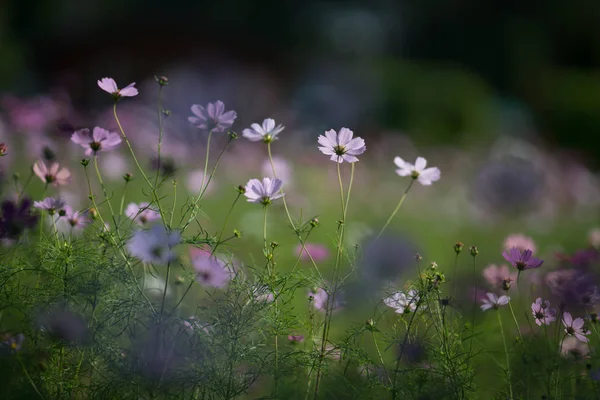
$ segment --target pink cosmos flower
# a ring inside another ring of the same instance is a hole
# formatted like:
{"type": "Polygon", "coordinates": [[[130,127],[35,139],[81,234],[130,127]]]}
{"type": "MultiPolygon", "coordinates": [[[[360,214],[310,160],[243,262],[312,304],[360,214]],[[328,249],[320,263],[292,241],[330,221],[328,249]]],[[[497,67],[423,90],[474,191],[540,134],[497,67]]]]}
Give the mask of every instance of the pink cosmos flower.
{"type": "Polygon", "coordinates": [[[587,343],[588,341],[587,335],[591,334],[591,332],[584,329],[584,320],[581,318],[576,318],[574,321],[570,313],[564,311],[562,322],[565,327],[565,331],[568,335],[576,337],[581,342],[587,343]]]}
{"type": "Polygon", "coordinates": [[[57,227],[61,232],[80,233],[91,220],[87,217],[86,213],[81,212],[73,210],[71,206],[66,205],[64,208],[65,215],[62,217],[57,217],[57,227]]]}
{"type": "Polygon", "coordinates": [[[45,183],[54,185],[55,187],[65,185],[71,182],[71,174],[67,168],[60,169],[59,163],[53,162],[48,168],[42,160],[39,160],[34,163],[33,169],[34,173],[45,183]]]}
{"type": "Polygon", "coordinates": [[[246,185],[246,190],[244,194],[248,198],[248,202],[256,203],[260,203],[266,206],[274,200],[281,198],[284,194],[280,192],[283,182],[279,179],[263,178],[262,182],[257,179],[250,179],[246,185]]]}
{"type": "Polygon", "coordinates": [[[493,287],[497,289],[501,288],[503,281],[508,279],[511,281],[516,281],[518,273],[512,272],[507,265],[498,266],[491,264],[484,269],[482,274],[486,281],[493,287]]]}
{"type": "Polygon", "coordinates": [[[107,151],[112,150],[118,147],[122,140],[119,134],[103,129],[99,127],[95,127],[91,136],[90,135],[90,130],[86,128],[74,132],[71,138],[73,142],[80,145],[86,149],[85,154],[87,156],[95,155],[100,151],[107,151]]]}
{"type": "Polygon", "coordinates": [[[532,254],[536,252],[536,247],[535,243],[532,238],[526,236],[522,234],[511,234],[504,240],[503,248],[508,251],[512,248],[516,248],[523,252],[526,250],[531,250],[532,254]]]}
{"type": "Polygon", "coordinates": [[[439,180],[441,175],[440,170],[436,167],[426,168],[427,164],[426,158],[418,157],[414,165],[405,161],[399,157],[395,157],[394,162],[398,168],[395,172],[400,176],[411,176],[414,180],[418,180],[419,183],[425,186],[429,186],[434,182],[439,180]]]}
{"type": "Polygon", "coordinates": [[[232,126],[237,116],[235,111],[229,111],[225,112],[225,104],[221,101],[217,101],[214,103],[208,103],[206,107],[196,104],[192,105],[191,111],[196,116],[188,117],[188,121],[197,128],[214,132],[223,132],[232,126]]]}
{"type": "Polygon", "coordinates": [[[34,201],[34,207],[40,209],[46,210],[49,215],[53,215],[57,212],[61,210],[66,206],[66,202],[64,199],[60,198],[47,197],[42,201],[34,201]]]}
{"type": "Polygon", "coordinates": [[[556,320],[556,310],[551,308],[550,307],[550,303],[548,300],[542,301],[542,298],[537,298],[535,302],[531,306],[533,315],[538,326],[541,326],[542,324],[549,325],[556,320]]]}
{"type": "MultiPolygon", "coordinates": [[[[315,309],[321,311],[326,312],[327,303],[329,295],[323,288],[318,288],[315,292],[309,291],[308,296],[313,298],[312,302],[315,309]]],[[[336,296],[335,303],[332,308],[334,312],[335,311],[341,309],[342,305],[342,301],[340,301],[340,293],[337,293],[336,296]]]]}
{"type": "Polygon", "coordinates": [[[504,251],[502,254],[504,258],[520,271],[528,269],[538,268],[543,264],[543,260],[538,259],[532,256],[532,250],[526,250],[522,252],[518,248],[513,247],[508,251],[504,251]]]}
{"type": "Polygon", "coordinates": [[[329,160],[341,163],[345,161],[351,163],[359,161],[356,156],[363,154],[366,150],[364,139],[359,137],[353,138],[353,131],[347,128],[341,128],[338,134],[335,130],[329,130],[325,132],[325,135],[320,135],[318,139],[319,149],[323,154],[331,156],[329,160]]]}
{"type": "Polygon", "coordinates": [[[117,100],[122,97],[133,97],[138,95],[138,91],[134,86],[135,82],[132,83],[125,87],[126,88],[119,89],[114,79],[105,77],[98,81],[97,82],[98,86],[103,90],[109,93],[117,100]]]}
{"type": "Polygon", "coordinates": [[[304,336],[302,335],[288,335],[288,339],[293,343],[302,343],[304,340],[304,336]]]}
{"type": "Polygon", "coordinates": [[[146,225],[147,223],[155,221],[160,219],[161,217],[159,212],[151,208],[150,207],[148,202],[143,202],[138,204],[134,203],[130,203],[127,207],[125,211],[125,215],[129,218],[135,221],[141,225],[146,225]]]}
{"type": "Polygon", "coordinates": [[[222,288],[227,285],[229,281],[233,278],[233,273],[228,268],[226,263],[220,260],[209,252],[209,251],[195,247],[191,247],[190,252],[191,260],[193,267],[196,272],[196,279],[200,284],[217,288],[222,288]]]}
{"type": "Polygon", "coordinates": [[[499,297],[495,293],[488,292],[486,296],[488,297],[482,300],[483,304],[479,307],[484,311],[492,308],[497,309],[501,306],[508,304],[510,300],[510,296],[503,295],[499,297]]]}
{"type": "Polygon", "coordinates": [[[299,255],[301,251],[300,259],[304,261],[310,260],[309,253],[315,262],[325,261],[329,256],[329,251],[326,246],[320,244],[310,243],[305,243],[304,250],[302,244],[297,245],[295,249],[295,254],[299,255]]]}

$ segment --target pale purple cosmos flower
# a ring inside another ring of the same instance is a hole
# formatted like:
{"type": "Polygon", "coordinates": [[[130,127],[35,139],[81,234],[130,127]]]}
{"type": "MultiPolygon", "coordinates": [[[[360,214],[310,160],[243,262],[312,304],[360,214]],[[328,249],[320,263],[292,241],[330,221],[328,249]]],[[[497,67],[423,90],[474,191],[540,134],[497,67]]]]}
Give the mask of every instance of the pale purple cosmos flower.
{"type": "Polygon", "coordinates": [[[122,140],[119,134],[109,131],[99,127],[95,127],[91,136],[90,135],[90,130],[87,128],[75,131],[71,137],[71,141],[82,146],[82,147],[86,149],[85,154],[87,156],[95,155],[100,151],[107,151],[112,150],[118,147],[122,140]]]}
{"type": "Polygon", "coordinates": [[[262,141],[266,143],[270,143],[273,141],[278,139],[277,136],[284,128],[281,124],[275,126],[275,121],[270,118],[263,120],[262,126],[257,123],[253,123],[250,128],[244,129],[242,136],[253,142],[262,141]]]}
{"type": "Polygon", "coordinates": [[[394,309],[396,313],[401,314],[408,312],[415,312],[420,298],[416,289],[412,289],[405,293],[401,291],[393,294],[389,297],[383,300],[385,305],[394,309]]]}
{"type": "Polygon", "coordinates": [[[493,293],[489,292],[485,295],[488,296],[482,300],[482,305],[480,306],[483,311],[485,311],[492,308],[497,309],[501,306],[508,304],[510,300],[510,296],[503,295],[499,297],[493,293]]]}
{"type": "Polygon", "coordinates": [[[330,160],[340,163],[344,161],[351,163],[359,161],[356,156],[363,154],[366,150],[365,141],[359,137],[353,138],[353,131],[347,128],[341,128],[338,134],[335,130],[326,131],[324,136],[320,135],[318,139],[319,149],[323,154],[331,156],[330,160]]]}
{"type": "Polygon", "coordinates": [[[98,81],[97,82],[98,86],[103,90],[109,93],[117,100],[122,97],[133,97],[138,95],[138,91],[134,86],[135,82],[132,83],[125,87],[126,88],[119,89],[115,81],[111,78],[105,77],[98,81]]]}
{"type": "Polygon", "coordinates": [[[71,175],[70,171],[66,168],[60,168],[59,163],[53,162],[48,168],[42,160],[39,160],[34,163],[33,168],[34,173],[45,183],[50,184],[54,186],[61,186],[70,183],[71,179],[71,175]]]}
{"type": "Polygon", "coordinates": [[[508,251],[504,251],[502,254],[504,258],[520,271],[528,269],[538,268],[543,264],[543,260],[538,259],[532,256],[532,250],[525,250],[522,252],[514,246],[508,251]]]}
{"type": "Polygon", "coordinates": [[[302,343],[304,340],[304,336],[302,335],[288,335],[288,340],[293,343],[302,343]]]}
{"type": "Polygon", "coordinates": [[[134,203],[130,203],[127,207],[125,211],[125,215],[129,218],[135,221],[141,225],[146,225],[147,223],[155,221],[160,219],[161,217],[159,212],[151,208],[150,207],[148,202],[143,202],[138,204],[134,203]]]}
{"type": "Polygon", "coordinates": [[[426,158],[418,157],[414,165],[405,161],[399,157],[395,157],[394,162],[398,168],[395,172],[400,176],[411,176],[413,180],[417,179],[420,184],[427,186],[431,185],[434,182],[439,180],[441,175],[440,170],[436,167],[426,168],[427,164],[426,158]]]}
{"type": "Polygon", "coordinates": [[[566,336],[562,342],[561,351],[561,355],[565,357],[571,357],[576,359],[580,359],[589,355],[589,346],[580,341],[574,336],[566,336]]]}
{"type": "Polygon", "coordinates": [[[228,269],[227,264],[213,255],[208,251],[200,248],[192,247],[190,250],[191,261],[196,274],[196,280],[203,285],[218,288],[222,288],[227,285],[233,276],[232,272],[228,269]]]}
{"type": "Polygon", "coordinates": [[[66,202],[64,199],[60,198],[47,197],[42,201],[34,201],[34,207],[40,209],[46,210],[49,215],[53,215],[57,212],[61,210],[66,206],[66,202]]]}
{"type": "Polygon", "coordinates": [[[237,116],[236,112],[232,110],[225,112],[225,104],[221,101],[217,101],[214,103],[208,103],[206,107],[196,104],[192,105],[191,111],[196,116],[188,117],[188,121],[197,128],[214,132],[222,132],[232,126],[237,116]]]}
{"type": "Polygon", "coordinates": [[[128,243],[127,246],[131,254],[135,257],[146,263],[161,264],[165,264],[175,259],[175,255],[171,249],[180,242],[180,233],[176,231],[169,232],[161,225],[155,225],[149,230],[142,230],[136,231],[128,243]]]}
{"type": "Polygon", "coordinates": [[[9,336],[2,342],[0,342],[0,349],[4,349],[10,353],[14,353],[20,350],[24,341],[25,337],[22,333],[20,333],[15,336],[9,336]]]}
{"type": "Polygon", "coordinates": [[[280,192],[283,182],[278,178],[273,179],[265,177],[262,182],[257,179],[250,179],[246,185],[244,194],[248,198],[248,202],[256,203],[260,203],[266,206],[275,200],[283,196],[284,194],[280,192]]]}
{"type": "Polygon", "coordinates": [[[496,289],[502,288],[503,282],[507,280],[510,281],[516,281],[518,276],[517,272],[512,272],[507,265],[498,266],[491,264],[485,268],[482,272],[483,276],[490,285],[496,289]]]}
{"type": "Polygon", "coordinates": [[[588,338],[586,336],[590,334],[591,332],[584,329],[584,319],[580,318],[573,319],[569,312],[564,312],[562,320],[566,333],[571,336],[575,336],[579,341],[586,343],[588,342],[588,338]]]}
{"type": "Polygon", "coordinates": [[[556,320],[556,310],[551,308],[550,307],[550,303],[548,300],[542,301],[542,298],[537,298],[535,302],[531,306],[533,315],[536,323],[540,327],[542,324],[549,325],[556,320]]]}
{"type": "MultiPolygon", "coordinates": [[[[312,302],[315,309],[321,311],[326,311],[327,304],[329,295],[323,288],[319,288],[314,292],[310,291],[308,294],[310,299],[312,296],[312,302]]],[[[344,303],[340,299],[340,295],[338,292],[336,295],[335,303],[332,308],[333,311],[340,309],[344,303]]]]}
{"type": "Polygon", "coordinates": [[[56,222],[57,224],[57,229],[63,232],[79,233],[85,226],[91,222],[86,213],[78,211],[73,210],[71,206],[66,205],[63,210],[64,210],[64,217],[57,216],[56,222]]]}

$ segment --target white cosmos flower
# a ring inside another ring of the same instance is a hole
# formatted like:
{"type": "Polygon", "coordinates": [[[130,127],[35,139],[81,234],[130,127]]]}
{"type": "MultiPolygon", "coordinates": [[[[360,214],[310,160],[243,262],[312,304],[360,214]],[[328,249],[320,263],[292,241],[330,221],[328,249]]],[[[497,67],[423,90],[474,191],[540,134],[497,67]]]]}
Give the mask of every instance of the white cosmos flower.
{"type": "Polygon", "coordinates": [[[401,314],[405,313],[406,311],[415,312],[417,307],[417,304],[420,298],[417,291],[415,289],[411,289],[406,293],[402,292],[398,292],[393,294],[389,297],[383,300],[385,305],[394,309],[396,313],[401,314]]]}
{"type": "Polygon", "coordinates": [[[497,310],[500,306],[508,304],[510,300],[510,296],[503,295],[499,297],[493,293],[489,292],[485,295],[488,297],[482,300],[482,305],[480,306],[483,311],[493,308],[497,310]]]}
{"type": "Polygon", "coordinates": [[[396,173],[400,176],[410,176],[414,179],[418,180],[420,184],[427,186],[440,179],[440,170],[436,167],[426,168],[427,164],[426,158],[418,157],[414,165],[405,161],[399,157],[395,157],[394,162],[398,167],[396,173]]]}
{"type": "Polygon", "coordinates": [[[332,156],[329,158],[337,163],[341,163],[344,161],[351,163],[359,161],[356,156],[362,154],[367,150],[363,139],[359,137],[353,138],[353,131],[346,128],[341,128],[338,134],[335,130],[330,130],[325,132],[325,136],[321,135],[318,137],[319,149],[323,154],[332,156]]]}
{"type": "Polygon", "coordinates": [[[262,122],[262,126],[257,123],[253,123],[250,128],[244,129],[242,136],[253,142],[262,141],[269,143],[273,141],[278,139],[277,136],[285,127],[280,124],[275,127],[275,121],[269,117],[262,122]]]}
{"type": "Polygon", "coordinates": [[[259,203],[266,205],[270,204],[274,200],[283,196],[285,194],[279,192],[283,184],[281,180],[277,178],[273,179],[265,177],[262,182],[257,179],[250,179],[246,185],[245,195],[248,199],[248,202],[259,203]]]}

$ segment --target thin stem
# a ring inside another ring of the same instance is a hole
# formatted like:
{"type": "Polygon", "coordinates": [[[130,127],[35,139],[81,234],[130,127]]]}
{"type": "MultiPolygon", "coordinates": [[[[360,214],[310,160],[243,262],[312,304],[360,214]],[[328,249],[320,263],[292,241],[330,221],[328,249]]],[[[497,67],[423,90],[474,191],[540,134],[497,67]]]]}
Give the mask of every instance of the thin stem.
{"type": "Polygon", "coordinates": [[[381,236],[392,220],[401,207],[407,195],[415,180],[413,178],[409,184],[398,203],[396,207],[382,228],[376,237],[375,241],[376,240],[381,236]]]}
{"type": "MultiPolygon", "coordinates": [[[[291,215],[288,208],[285,196],[282,197],[285,211],[289,222],[293,229],[296,231],[296,227],[291,217],[291,215]]],[[[270,141],[267,145],[268,154],[274,178],[277,178],[277,176],[275,168],[271,151],[271,143],[270,141]]],[[[283,188],[281,188],[279,192],[283,194],[283,188]]]]}
{"type": "Polygon", "coordinates": [[[159,137],[157,149],[157,170],[155,178],[154,187],[158,187],[158,182],[160,174],[161,162],[161,151],[163,135],[163,130],[162,107],[162,90],[163,86],[159,84],[158,99],[158,115],[159,133],[159,137]]]}
{"type": "Polygon", "coordinates": [[[168,283],[170,278],[171,266],[171,262],[169,261],[167,265],[167,270],[166,274],[165,283],[163,290],[163,294],[161,304],[160,315],[161,319],[164,311],[164,309],[166,295],[168,287],[168,283]]]}
{"type": "Polygon", "coordinates": [[[173,203],[170,217],[169,226],[171,226],[172,228],[174,213],[175,213],[175,209],[177,202],[177,180],[175,179],[173,179],[173,203]]]}
{"type": "Polygon", "coordinates": [[[199,192],[199,197],[198,195],[199,198],[204,191],[205,186],[204,186],[207,174],[209,158],[210,149],[210,145],[212,134],[212,130],[210,130],[208,135],[206,151],[205,163],[204,167],[202,183],[201,184],[201,188],[199,192]]]}
{"type": "Polygon", "coordinates": [[[415,310],[412,314],[406,329],[405,335],[400,349],[400,353],[396,361],[393,377],[392,386],[392,399],[395,400],[397,397],[397,391],[396,387],[397,375],[402,357],[404,354],[404,349],[405,349],[409,334],[416,315],[420,305],[418,302],[415,310]]]}
{"type": "Polygon", "coordinates": [[[122,195],[121,197],[119,211],[119,216],[122,216],[123,214],[125,198],[126,198],[126,190],[129,182],[130,181],[126,180],[122,195]]]}
{"type": "Polygon", "coordinates": [[[515,325],[519,334],[519,338],[522,345],[524,346],[523,338],[521,332],[519,325],[514,312],[513,309],[511,302],[509,301],[508,303],[511,314],[515,323],[515,325]]]}
{"type": "Polygon", "coordinates": [[[19,362],[26,377],[36,393],[37,393],[40,398],[44,399],[44,396],[42,395],[33,381],[26,368],[20,356],[21,355],[17,355],[17,358],[19,362]]]}
{"type": "Polygon", "coordinates": [[[509,396],[510,400],[514,400],[511,380],[510,361],[509,355],[508,353],[508,349],[504,332],[502,320],[499,312],[496,309],[496,312],[498,319],[500,327],[503,344],[505,353],[506,361],[506,370],[509,388],[509,396]]]}
{"type": "Polygon", "coordinates": [[[266,253],[268,249],[267,246],[267,212],[268,206],[266,205],[262,208],[264,208],[263,230],[263,235],[264,249],[266,253]]]}
{"type": "Polygon", "coordinates": [[[111,203],[109,198],[108,197],[106,189],[103,181],[101,175],[98,165],[97,159],[97,155],[94,155],[94,165],[97,177],[104,195],[105,202],[107,203],[115,226],[115,231],[117,235],[118,238],[119,236],[119,232],[115,214],[111,203]]]}
{"type": "MultiPolygon", "coordinates": [[[[23,196],[25,192],[26,187],[27,188],[31,181],[34,175],[33,169],[31,169],[30,174],[24,185],[22,187],[19,193],[17,200],[19,202],[23,196]]],[[[45,191],[47,189],[44,189],[44,193],[45,191]]],[[[46,186],[47,188],[47,183],[46,186]]]]}
{"type": "Polygon", "coordinates": [[[212,253],[213,255],[216,251],[217,247],[221,244],[221,240],[225,231],[232,213],[235,206],[241,196],[241,193],[238,193],[228,212],[222,229],[217,238],[217,242],[214,248],[213,249],[212,253]]]}
{"type": "Polygon", "coordinates": [[[372,337],[375,348],[381,364],[385,374],[388,379],[389,383],[392,384],[392,381],[382,356],[378,343],[376,339],[374,330],[371,330],[372,337]]]}

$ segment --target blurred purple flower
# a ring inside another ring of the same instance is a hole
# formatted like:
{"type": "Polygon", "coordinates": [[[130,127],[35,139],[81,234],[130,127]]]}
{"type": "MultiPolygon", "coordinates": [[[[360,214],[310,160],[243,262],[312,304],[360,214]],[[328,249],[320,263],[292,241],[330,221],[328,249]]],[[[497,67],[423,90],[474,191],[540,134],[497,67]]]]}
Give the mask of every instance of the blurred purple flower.
{"type": "Polygon", "coordinates": [[[501,289],[502,284],[505,280],[509,279],[512,281],[516,281],[518,273],[512,272],[507,265],[498,266],[491,264],[484,269],[482,274],[486,281],[495,289],[501,289]]]}
{"type": "Polygon", "coordinates": [[[522,252],[514,247],[509,250],[502,253],[503,256],[509,263],[520,271],[537,268],[543,264],[543,260],[538,259],[532,256],[532,250],[525,250],[522,252]]]}
{"type": "Polygon", "coordinates": [[[508,304],[510,300],[510,296],[503,295],[499,297],[495,293],[487,292],[486,297],[482,301],[481,309],[484,311],[488,310],[492,308],[497,309],[501,306],[508,304]]]}
{"type": "Polygon", "coordinates": [[[38,316],[38,323],[41,329],[47,332],[56,339],[71,342],[84,342],[88,340],[88,325],[84,318],[80,315],[69,311],[59,309],[43,313],[38,316]]]}
{"type": "Polygon", "coordinates": [[[283,183],[280,179],[275,178],[273,179],[265,177],[262,182],[257,179],[250,179],[245,186],[246,190],[244,194],[248,198],[248,202],[259,203],[266,205],[270,204],[274,200],[278,199],[284,195],[283,193],[279,193],[283,183]]]}
{"type": "Polygon", "coordinates": [[[512,248],[516,248],[520,250],[520,251],[531,250],[532,254],[536,253],[536,248],[535,243],[532,238],[526,236],[522,234],[512,234],[507,236],[503,244],[503,248],[506,250],[510,250],[512,248]]]}
{"type": "Polygon", "coordinates": [[[293,343],[302,343],[304,340],[304,336],[302,335],[288,335],[288,340],[293,343]]]}
{"type": "Polygon", "coordinates": [[[138,95],[138,91],[135,87],[135,82],[132,83],[125,87],[126,88],[119,89],[114,79],[105,77],[97,81],[98,86],[103,90],[111,94],[115,100],[117,100],[122,97],[133,97],[138,95]]]}
{"type": "Polygon", "coordinates": [[[86,128],[74,132],[71,137],[71,141],[82,146],[82,147],[86,149],[85,154],[87,156],[95,155],[100,151],[107,151],[112,150],[118,147],[122,140],[119,134],[109,131],[99,127],[95,127],[93,130],[92,136],[90,136],[90,130],[86,128]]]}
{"type": "Polygon", "coordinates": [[[408,312],[415,312],[417,308],[420,298],[417,290],[412,289],[405,293],[401,291],[393,294],[389,297],[383,300],[385,305],[394,309],[396,313],[401,314],[408,312]]]}
{"type": "Polygon", "coordinates": [[[596,304],[600,299],[600,293],[595,282],[594,276],[589,273],[576,269],[563,269],[550,272],[545,276],[545,281],[552,293],[558,296],[561,304],[572,306],[577,306],[590,307],[596,304]]]}
{"type": "MultiPolygon", "coordinates": [[[[325,312],[326,310],[329,295],[323,288],[319,288],[315,291],[317,292],[309,291],[308,296],[313,298],[312,302],[315,309],[321,311],[325,312]]],[[[336,293],[335,303],[332,308],[333,312],[334,311],[341,309],[343,305],[343,301],[340,298],[340,293],[336,293]]]]}
{"type": "Polygon", "coordinates": [[[226,263],[220,260],[209,251],[195,247],[191,247],[190,250],[191,261],[196,274],[196,281],[203,285],[218,288],[222,288],[226,286],[233,276],[232,272],[228,268],[226,263]]]}
{"type": "Polygon", "coordinates": [[[356,156],[363,154],[366,150],[364,139],[359,137],[353,138],[353,131],[344,127],[340,129],[339,134],[334,130],[326,131],[324,136],[320,135],[318,139],[319,149],[323,154],[332,156],[329,159],[338,163],[342,163],[344,161],[351,163],[359,161],[356,156]]]}
{"type": "Polygon", "coordinates": [[[46,210],[49,215],[53,215],[57,212],[61,210],[66,206],[66,202],[64,199],[60,198],[47,197],[42,201],[34,201],[34,207],[40,209],[46,210]]]}
{"type": "Polygon", "coordinates": [[[38,219],[37,215],[31,213],[31,209],[32,203],[30,199],[23,197],[20,202],[5,200],[0,206],[1,215],[0,218],[0,237],[10,239],[18,239],[25,229],[32,228],[36,225],[38,219]]]}
{"type": "Polygon", "coordinates": [[[86,213],[74,210],[71,206],[66,205],[64,208],[65,215],[62,217],[57,216],[57,229],[63,232],[78,233],[85,228],[85,226],[91,222],[86,213]]]}
{"type": "Polygon", "coordinates": [[[569,312],[564,312],[562,321],[565,328],[566,333],[571,336],[575,336],[578,340],[587,344],[588,340],[587,335],[591,334],[591,332],[584,329],[584,320],[581,318],[577,318],[574,320],[569,312]]]}
{"type": "Polygon", "coordinates": [[[329,251],[326,246],[321,244],[311,243],[305,243],[304,250],[302,244],[297,245],[295,249],[295,253],[298,257],[299,254],[301,260],[306,261],[310,260],[309,254],[315,262],[325,261],[329,256],[329,251]]]}
{"type": "Polygon", "coordinates": [[[48,97],[40,97],[24,100],[11,96],[6,96],[2,98],[2,105],[4,109],[8,111],[9,118],[13,127],[20,131],[31,133],[40,133],[48,127],[51,123],[59,118],[60,108],[56,101],[48,97]]]}
{"type": "Polygon", "coordinates": [[[251,128],[244,129],[242,136],[253,142],[264,141],[265,143],[269,143],[273,141],[278,139],[277,136],[284,128],[281,124],[276,126],[274,120],[270,118],[263,120],[262,126],[256,123],[252,123],[251,128]]]}
{"type": "Polygon", "coordinates": [[[215,132],[223,132],[227,129],[232,126],[237,116],[236,112],[231,110],[231,111],[224,112],[225,106],[222,101],[217,101],[214,103],[208,103],[206,107],[196,104],[192,105],[191,110],[195,116],[187,117],[190,123],[200,129],[215,132]]]}
{"type": "Polygon", "coordinates": [[[60,168],[59,164],[55,162],[51,163],[50,167],[48,168],[43,161],[39,160],[34,163],[33,169],[34,173],[45,183],[54,185],[55,187],[65,185],[71,182],[71,175],[70,171],[66,168],[60,168]]]}
{"type": "Polygon", "coordinates": [[[5,351],[12,354],[17,352],[17,351],[21,350],[25,337],[22,333],[20,333],[14,336],[8,336],[4,341],[0,342],[0,350],[5,351]]]}
{"type": "Polygon", "coordinates": [[[542,324],[549,325],[556,320],[556,310],[551,308],[550,307],[550,303],[548,300],[542,301],[542,298],[537,298],[535,302],[531,306],[533,315],[536,323],[540,327],[542,324]]]}
{"type": "Polygon", "coordinates": [[[175,231],[168,232],[163,225],[155,225],[149,230],[137,230],[127,244],[127,247],[132,255],[137,258],[146,263],[161,264],[165,264],[175,259],[175,255],[171,249],[180,242],[181,236],[179,232],[175,231]]]}
{"type": "Polygon", "coordinates": [[[151,208],[150,207],[148,202],[142,202],[138,204],[134,203],[130,203],[127,207],[125,211],[125,215],[129,218],[135,221],[141,225],[146,225],[147,223],[155,221],[160,219],[161,217],[159,212],[151,208]]]}
{"type": "Polygon", "coordinates": [[[400,176],[410,176],[418,181],[421,185],[428,186],[434,182],[439,180],[441,174],[439,169],[435,167],[426,168],[427,164],[426,158],[418,157],[414,165],[405,161],[399,157],[395,157],[394,162],[398,168],[395,172],[400,176]]]}

